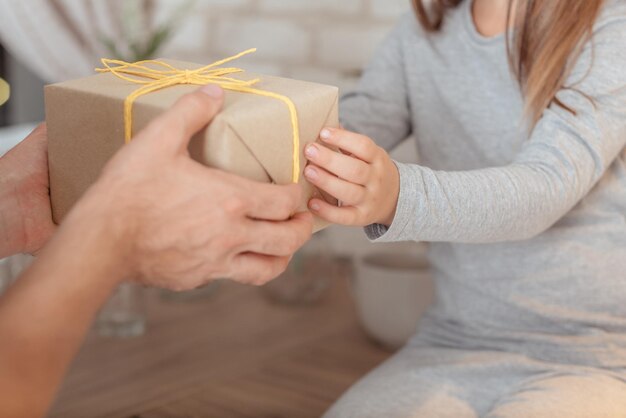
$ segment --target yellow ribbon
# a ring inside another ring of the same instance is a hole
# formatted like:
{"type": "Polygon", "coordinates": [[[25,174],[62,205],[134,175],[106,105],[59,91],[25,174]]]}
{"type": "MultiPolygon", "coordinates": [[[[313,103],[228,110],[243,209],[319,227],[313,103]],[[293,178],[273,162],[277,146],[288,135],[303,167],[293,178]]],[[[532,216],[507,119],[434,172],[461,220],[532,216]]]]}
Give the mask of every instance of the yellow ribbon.
{"type": "Polygon", "coordinates": [[[286,96],[276,93],[259,89],[253,87],[261,79],[243,80],[227,77],[231,74],[243,72],[241,68],[218,68],[222,65],[256,51],[254,48],[195,70],[183,70],[161,61],[148,60],[130,63],[119,60],[103,59],[101,61],[105,68],[95,69],[100,73],[110,72],[121,79],[129,82],[144,85],[125,98],[124,109],[125,139],[127,144],[132,138],[132,111],[134,102],[141,96],[163,89],[177,85],[187,84],[200,86],[212,83],[220,86],[224,89],[237,92],[254,94],[279,100],[286,104],[290,113],[293,135],[293,159],[292,182],[297,183],[299,179],[300,169],[300,140],[297,110],[292,100],[286,96]]]}

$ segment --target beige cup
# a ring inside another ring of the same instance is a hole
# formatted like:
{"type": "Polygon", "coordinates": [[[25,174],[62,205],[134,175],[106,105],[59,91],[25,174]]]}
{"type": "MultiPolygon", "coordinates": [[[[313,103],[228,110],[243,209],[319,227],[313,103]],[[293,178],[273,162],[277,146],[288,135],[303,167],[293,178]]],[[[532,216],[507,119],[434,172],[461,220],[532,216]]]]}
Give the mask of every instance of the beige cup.
{"type": "Polygon", "coordinates": [[[432,303],[434,295],[434,287],[428,263],[422,251],[415,251],[415,247],[394,247],[397,249],[369,253],[357,259],[353,287],[353,292],[360,321],[364,329],[373,339],[390,348],[399,348],[415,333],[420,316],[432,303]]]}

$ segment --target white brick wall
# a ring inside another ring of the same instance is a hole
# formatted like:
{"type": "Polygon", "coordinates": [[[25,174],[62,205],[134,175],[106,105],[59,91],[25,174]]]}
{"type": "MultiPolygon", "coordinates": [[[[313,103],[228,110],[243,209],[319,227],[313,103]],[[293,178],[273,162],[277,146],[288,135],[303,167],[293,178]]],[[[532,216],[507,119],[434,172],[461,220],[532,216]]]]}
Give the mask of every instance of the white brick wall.
{"type": "Polygon", "coordinates": [[[394,19],[406,12],[411,11],[411,5],[409,0],[370,0],[370,10],[373,16],[383,19],[394,19]]]}
{"type": "Polygon", "coordinates": [[[327,67],[348,70],[359,69],[366,65],[375,50],[389,30],[388,26],[364,26],[353,24],[345,24],[340,26],[332,27],[318,33],[319,41],[317,45],[316,56],[320,64],[327,67]]]}
{"type": "MultiPolygon", "coordinates": [[[[241,61],[239,65],[251,71],[269,73],[336,85],[345,90],[352,87],[359,72],[369,59],[373,51],[401,14],[410,9],[410,0],[197,0],[195,8],[170,44],[160,52],[160,56],[204,63],[254,47],[258,47],[258,53],[241,61]]],[[[172,1],[161,0],[160,15],[165,15],[172,7],[172,1]]]]}
{"type": "Polygon", "coordinates": [[[258,54],[268,60],[276,60],[285,64],[306,62],[309,57],[311,40],[308,32],[294,21],[278,19],[259,19],[252,17],[239,18],[236,17],[217,21],[216,31],[214,33],[215,38],[212,44],[218,54],[232,55],[252,47],[258,48],[258,54]]]}
{"type": "Polygon", "coordinates": [[[206,9],[218,7],[221,8],[232,8],[249,7],[253,1],[250,0],[196,0],[199,5],[199,9],[204,8],[206,9]]]}
{"type": "Polygon", "coordinates": [[[290,12],[299,14],[315,12],[325,12],[330,14],[353,15],[357,14],[362,11],[362,0],[260,0],[259,11],[271,13],[290,12]]]}

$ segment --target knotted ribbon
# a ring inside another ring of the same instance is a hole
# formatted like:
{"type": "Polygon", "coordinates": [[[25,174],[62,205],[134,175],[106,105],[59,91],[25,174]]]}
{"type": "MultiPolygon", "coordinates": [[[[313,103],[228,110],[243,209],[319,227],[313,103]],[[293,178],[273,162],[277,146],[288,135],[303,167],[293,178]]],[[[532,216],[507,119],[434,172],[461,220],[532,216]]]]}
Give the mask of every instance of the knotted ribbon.
{"type": "Polygon", "coordinates": [[[129,82],[142,85],[125,99],[124,108],[125,142],[130,142],[132,138],[133,105],[138,98],[144,95],[173,86],[186,84],[202,86],[208,84],[216,84],[226,90],[263,96],[276,99],[282,101],[288,108],[290,115],[293,137],[293,158],[292,181],[298,183],[300,171],[300,140],[297,110],[292,100],[286,96],[254,87],[261,79],[241,80],[227,76],[245,71],[237,67],[221,68],[222,65],[240,58],[245,55],[255,52],[256,47],[195,70],[179,69],[165,62],[156,60],[148,60],[130,63],[119,60],[103,59],[101,61],[105,68],[96,69],[100,74],[109,72],[121,79],[129,82]]]}

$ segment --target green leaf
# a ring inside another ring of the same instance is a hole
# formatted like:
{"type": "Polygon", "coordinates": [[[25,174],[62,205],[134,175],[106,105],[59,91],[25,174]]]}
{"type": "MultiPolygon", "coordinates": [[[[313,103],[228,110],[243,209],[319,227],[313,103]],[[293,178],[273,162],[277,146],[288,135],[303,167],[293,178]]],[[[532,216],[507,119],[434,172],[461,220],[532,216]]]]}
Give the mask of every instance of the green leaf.
{"type": "Polygon", "coordinates": [[[145,57],[153,58],[164,44],[172,35],[171,28],[167,27],[163,27],[158,29],[149,41],[146,47],[145,52],[145,57]]]}
{"type": "Polygon", "coordinates": [[[122,30],[123,46],[124,52],[120,51],[119,44],[107,37],[100,35],[99,39],[102,44],[113,57],[125,61],[133,62],[155,58],[161,49],[173,36],[176,31],[191,11],[197,0],[186,0],[173,11],[169,19],[149,33],[145,42],[133,36],[133,31],[139,23],[140,18],[137,4],[130,2],[126,4],[122,14],[122,30]]]}
{"type": "Polygon", "coordinates": [[[101,42],[114,59],[124,59],[124,58],[116,46],[115,42],[110,38],[104,36],[100,36],[100,40],[101,42]]]}
{"type": "Polygon", "coordinates": [[[130,61],[133,62],[143,60],[145,55],[144,55],[142,46],[137,42],[134,42],[130,43],[129,48],[134,58],[130,61]]]}

